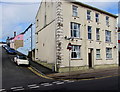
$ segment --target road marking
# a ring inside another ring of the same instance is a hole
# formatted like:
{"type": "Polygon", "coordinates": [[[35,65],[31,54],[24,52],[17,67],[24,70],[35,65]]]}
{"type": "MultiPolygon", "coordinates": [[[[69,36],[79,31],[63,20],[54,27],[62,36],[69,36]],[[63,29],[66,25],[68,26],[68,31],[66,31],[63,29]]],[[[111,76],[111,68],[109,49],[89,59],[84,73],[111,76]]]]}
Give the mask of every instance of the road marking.
{"type": "Polygon", "coordinates": [[[11,90],[14,91],[21,91],[25,89],[21,86],[19,87],[12,87],[11,90]]]}
{"type": "Polygon", "coordinates": [[[57,83],[62,81],[55,81],[51,83],[57,83]]]}
{"type": "Polygon", "coordinates": [[[5,91],[5,89],[0,89],[0,92],[5,91]]]}
{"type": "Polygon", "coordinates": [[[28,85],[28,87],[32,89],[34,88],[38,88],[40,87],[36,84],[31,84],[33,85],[28,85]]]}
{"type": "Polygon", "coordinates": [[[13,87],[10,89],[19,89],[24,87],[21,86],[19,87],[13,87]]]}
{"type": "Polygon", "coordinates": [[[54,79],[49,77],[48,77],[39,73],[39,72],[35,70],[31,67],[28,67],[29,71],[30,70],[37,75],[44,78],[49,79],[54,79]]]}
{"type": "Polygon", "coordinates": [[[40,85],[45,86],[52,86],[54,84],[47,83],[43,83],[40,85]]]}
{"type": "Polygon", "coordinates": [[[19,89],[15,89],[11,91],[21,91],[25,89],[23,88],[19,89]]]}
{"type": "Polygon", "coordinates": [[[76,81],[70,80],[64,80],[64,82],[66,82],[71,83],[76,81]]]}
{"type": "Polygon", "coordinates": [[[38,84],[31,84],[33,85],[28,85],[28,87],[35,86],[38,84]]]}
{"type": "Polygon", "coordinates": [[[41,86],[32,86],[28,88],[31,88],[29,89],[39,88],[41,86]]]}
{"type": "Polygon", "coordinates": [[[59,85],[61,84],[64,84],[64,82],[58,82],[60,83],[55,83],[59,85]]]}
{"type": "Polygon", "coordinates": [[[56,82],[52,82],[52,83],[60,85],[60,84],[64,84],[64,82],[62,81],[54,81],[56,82]]]}

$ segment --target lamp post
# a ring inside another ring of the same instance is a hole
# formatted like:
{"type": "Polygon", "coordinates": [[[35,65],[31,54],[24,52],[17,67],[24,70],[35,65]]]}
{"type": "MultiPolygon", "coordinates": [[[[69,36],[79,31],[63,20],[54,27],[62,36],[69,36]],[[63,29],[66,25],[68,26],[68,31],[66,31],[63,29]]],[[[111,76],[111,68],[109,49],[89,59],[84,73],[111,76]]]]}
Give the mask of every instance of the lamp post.
{"type": "Polygon", "coordinates": [[[69,42],[67,48],[69,51],[69,75],[70,77],[71,68],[70,70],[71,66],[71,62],[70,64],[71,59],[71,55],[70,57],[71,53],[70,55],[72,48],[72,43],[71,45],[70,40],[71,39],[73,38],[70,38],[65,37],[66,40],[69,40],[69,42]]]}

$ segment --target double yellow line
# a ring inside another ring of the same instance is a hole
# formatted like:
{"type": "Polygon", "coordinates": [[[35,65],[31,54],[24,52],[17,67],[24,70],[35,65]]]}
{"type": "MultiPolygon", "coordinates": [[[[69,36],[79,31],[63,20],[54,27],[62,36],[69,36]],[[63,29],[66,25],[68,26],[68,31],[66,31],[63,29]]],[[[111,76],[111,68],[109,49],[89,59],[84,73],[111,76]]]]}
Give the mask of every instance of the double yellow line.
{"type": "MultiPolygon", "coordinates": [[[[61,79],[63,78],[59,79],[57,80],[78,80],[76,81],[85,80],[94,80],[107,78],[118,76],[120,76],[120,75],[116,74],[118,75],[114,75],[102,77],[96,78],[84,79],[61,79]]],[[[48,79],[53,79],[55,78],[51,78],[42,74],[41,74],[35,70],[31,67],[29,67],[27,68],[35,74],[43,78],[48,79]]]]}
{"type": "Polygon", "coordinates": [[[28,67],[29,71],[30,70],[35,74],[43,78],[50,79],[54,79],[43,75],[36,71],[31,67],[28,67]]]}

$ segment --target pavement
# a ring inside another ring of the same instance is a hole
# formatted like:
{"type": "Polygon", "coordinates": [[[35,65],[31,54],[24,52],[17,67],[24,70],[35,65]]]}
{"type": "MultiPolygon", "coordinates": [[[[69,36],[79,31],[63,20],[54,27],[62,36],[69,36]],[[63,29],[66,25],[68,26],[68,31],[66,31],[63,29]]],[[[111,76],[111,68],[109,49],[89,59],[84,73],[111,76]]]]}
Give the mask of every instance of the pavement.
{"type": "MultiPolygon", "coordinates": [[[[34,61],[31,61],[30,59],[30,65],[32,69],[33,69],[44,76],[45,76],[55,79],[71,79],[75,80],[84,79],[88,79],[99,78],[104,77],[115,76],[119,76],[120,74],[119,70],[120,72],[120,67],[115,67],[105,68],[95,69],[93,68],[85,70],[81,70],[72,72],[72,70],[69,74],[69,72],[64,73],[60,73],[54,72],[50,69],[46,67],[45,67],[42,65],[41,65],[38,63],[34,61]]],[[[20,54],[23,54],[19,52],[17,52],[20,54]]]]}
{"type": "Polygon", "coordinates": [[[110,77],[115,76],[119,76],[120,72],[119,73],[120,68],[118,67],[114,67],[110,68],[106,68],[102,69],[104,68],[100,69],[89,69],[85,71],[85,70],[71,72],[69,73],[70,72],[64,73],[60,73],[48,74],[47,76],[57,79],[72,79],[77,80],[82,79],[86,79],[101,78],[110,77]]]}
{"type": "Polygon", "coordinates": [[[50,69],[46,67],[45,67],[42,65],[37,63],[37,62],[29,60],[30,62],[30,66],[35,70],[44,75],[49,74],[51,74],[56,73],[51,70],[53,69],[50,69]]]}

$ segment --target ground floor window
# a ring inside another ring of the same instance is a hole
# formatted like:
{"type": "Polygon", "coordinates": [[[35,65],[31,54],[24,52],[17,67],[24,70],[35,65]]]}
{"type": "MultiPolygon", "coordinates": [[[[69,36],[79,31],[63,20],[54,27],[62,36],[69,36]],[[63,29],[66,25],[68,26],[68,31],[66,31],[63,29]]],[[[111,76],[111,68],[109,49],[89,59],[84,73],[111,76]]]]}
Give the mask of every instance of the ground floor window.
{"type": "Polygon", "coordinates": [[[106,59],[111,59],[112,57],[112,48],[106,48],[106,59]]]}
{"type": "Polygon", "coordinates": [[[73,45],[72,47],[71,58],[74,59],[80,59],[80,46],[76,45],[73,45]]]}
{"type": "Polygon", "coordinates": [[[96,49],[96,59],[100,59],[101,58],[100,53],[100,49],[96,49]]]}

